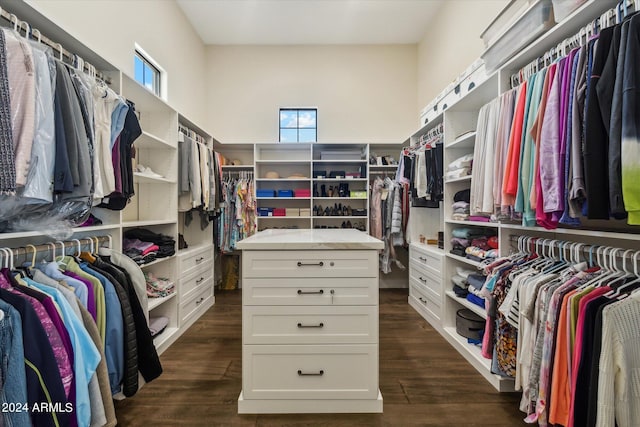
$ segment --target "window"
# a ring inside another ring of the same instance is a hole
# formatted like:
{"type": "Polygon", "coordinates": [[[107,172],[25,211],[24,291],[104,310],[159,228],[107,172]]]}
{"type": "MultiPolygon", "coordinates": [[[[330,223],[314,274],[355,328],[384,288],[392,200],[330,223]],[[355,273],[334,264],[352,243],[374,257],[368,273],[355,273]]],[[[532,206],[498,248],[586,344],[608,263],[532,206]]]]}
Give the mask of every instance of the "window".
{"type": "Polygon", "coordinates": [[[280,110],[279,121],[279,142],[317,142],[317,109],[309,109],[285,108],[280,110]]]}
{"type": "Polygon", "coordinates": [[[146,55],[143,53],[136,47],[134,60],[135,68],[135,80],[157,96],[162,97],[162,71],[159,66],[146,55]]]}

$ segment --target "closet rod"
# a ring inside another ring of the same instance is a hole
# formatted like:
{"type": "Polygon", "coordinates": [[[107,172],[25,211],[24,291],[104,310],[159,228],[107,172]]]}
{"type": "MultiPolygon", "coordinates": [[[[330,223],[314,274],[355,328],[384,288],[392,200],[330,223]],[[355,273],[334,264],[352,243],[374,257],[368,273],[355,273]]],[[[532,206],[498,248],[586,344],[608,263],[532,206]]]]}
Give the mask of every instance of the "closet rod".
{"type": "Polygon", "coordinates": [[[510,80],[511,88],[515,88],[521,84],[533,74],[548,66],[555,60],[567,55],[571,49],[584,45],[593,35],[598,34],[599,30],[612,26],[620,22],[623,17],[627,16],[627,8],[634,7],[636,11],[640,5],[640,0],[622,0],[614,7],[607,10],[583,27],[575,35],[566,38],[543,54],[530,62],[511,75],[510,80]]]}
{"type": "Polygon", "coordinates": [[[86,73],[96,77],[109,85],[111,84],[111,79],[100,72],[92,65],[84,60],[79,56],[72,53],[66,49],[59,43],[55,42],[43,35],[38,29],[34,28],[26,21],[20,20],[15,14],[7,12],[0,6],[0,16],[14,26],[14,29],[19,32],[25,30],[25,38],[36,40],[41,43],[60,53],[60,59],[65,56],[72,66],[76,67],[78,60],[86,73]]]}
{"type": "MultiPolygon", "coordinates": [[[[99,245],[102,243],[108,243],[108,247],[111,247],[112,240],[111,236],[96,236],[92,238],[88,237],[78,239],[74,239],[66,241],[57,241],[46,244],[34,245],[15,248],[10,248],[12,254],[14,258],[21,255],[34,254],[34,247],[35,249],[35,253],[42,252],[51,251],[55,248],[56,251],[64,245],[64,249],[71,248],[78,248],[78,241],[80,246],[95,245],[97,240],[99,245]]],[[[7,256],[6,251],[4,253],[1,249],[8,249],[0,247],[0,254],[0,258],[4,258],[7,256]]]]}

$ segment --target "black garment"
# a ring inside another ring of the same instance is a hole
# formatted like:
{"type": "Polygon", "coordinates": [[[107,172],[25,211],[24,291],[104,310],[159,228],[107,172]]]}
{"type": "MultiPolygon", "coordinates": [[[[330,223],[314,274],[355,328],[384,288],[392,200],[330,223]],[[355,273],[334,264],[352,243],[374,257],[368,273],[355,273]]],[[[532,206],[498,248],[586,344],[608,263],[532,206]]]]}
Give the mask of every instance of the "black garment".
{"type": "Polygon", "coordinates": [[[465,189],[467,190],[462,190],[455,193],[454,196],[454,202],[458,202],[462,201],[468,203],[470,203],[470,189],[465,189]]]}
{"type": "Polygon", "coordinates": [[[71,193],[74,187],[70,168],[67,147],[66,135],[63,118],[60,90],[56,89],[54,98],[55,142],[55,155],[54,178],[54,193],[71,193]]]}
{"type": "MultiPolygon", "coordinates": [[[[27,387],[27,400],[30,408],[37,404],[50,401],[54,403],[60,403],[63,408],[67,401],[65,392],[56,362],[55,356],[43,327],[34,309],[25,299],[6,290],[0,288],[0,298],[12,306],[19,312],[22,321],[23,341],[27,387]],[[41,377],[43,386],[39,383],[41,377]],[[33,365],[37,370],[36,372],[32,367],[33,365]]],[[[31,419],[34,426],[52,427],[56,425],[54,421],[54,413],[44,412],[31,412],[31,419]]],[[[60,425],[68,425],[68,413],[56,412],[55,415],[60,425]]]]}
{"type": "Polygon", "coordinates": [[[138,389],[138,353],[135,323],[128,294],[123,285],[112,275],[102,267],[109,266],[105,262],[98,258],[93,263],[87,265],[90,269],[101,274],[114,285],[121,307],[123,321],[124,355],[125,359],[122,389],[123,394],[127,397],[134,396],[138,389]]]}
{"type": "Polygon", "coordinates": [[[156,244],[159,248],[156,254],[157,258],[169,257],[175,254],[175,240],[169,236],[162,235],[145,229],[138,228],[134,229],[128,230],[125,233],[125,237],[131,239],[138,239],[144,242],[150,242],[156,244]]]}
{"type": "Polygon", "coordinates": [[[138,354],[138,368],[146,382],[150,382],[161,375],[162,371],[162,367],[146,320],[145,314],[136,293],[130,277],[126,270],[110,262],[110,257],[106,256],[99,257],[105,262],[103,267],[105,271],[109,272],[115,279],[123,285],[128,294],[135,323],[138,354]]]}
{"type": "Polygon", "coordinates": [[[590,79],[585,110],[585,127],[583,156],[585,172],[585,184],[587,196],[588,214],[589,219],[609,219],[608,170],[608,148],[609,140],[603,120],[597,96],[596,88],[602,72],[611,47],[614,29],[610,27],[602,29],[598,39],[594,56],[591,74],[588,78],[590,79]]]}

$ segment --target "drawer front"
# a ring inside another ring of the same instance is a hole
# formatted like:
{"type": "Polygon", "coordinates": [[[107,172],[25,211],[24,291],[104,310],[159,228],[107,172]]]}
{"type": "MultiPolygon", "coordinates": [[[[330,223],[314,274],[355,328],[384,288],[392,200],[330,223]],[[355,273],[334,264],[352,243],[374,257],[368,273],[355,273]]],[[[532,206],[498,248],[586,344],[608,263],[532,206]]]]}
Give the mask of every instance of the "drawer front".
{"type": "Polygon", "coordinates": [[[325,251],[243,251],[242,268],[244,278],[273,278],[296,277],[306,278],[317,277],[323,278],[346,277],[378,277],[378,256],[377,251],[337,250],[325,251]]]}
{"type": "MultiPolygon", "coordinates": [[[[179,282],[181,297],[184,300],[189,299],[192,294],[200,289],[200,287],[213,280],[213,266],[211,263],[207,263],[198,268],[198,269],[180,280],[179,282]]],[[[207,286],[211,286],[210,282],[207,286]]]]}
{"type": "Polygon", "coordinates": [[[243,279],[243,284],[242,292],[244,305],[306,305],[378,305],[378,278],[333,278],[329,280],[318,278],[299,279],[295,278],[269,279],[255,279],[243,279]]]}
{"type": "Polygon", "coordinates": [[[430,298],[423,288],[418,285],[412,284],[410,286],[410,294],[414,299],[418,301],[421,307],[435,319],[440,320],[441,316],[441,310],[440,303],[433,300],[433,298],[430,298]]]}
{"type": "Polygon", "coordinates": [[[248,399],[376,399],[378,392],[378,345],[366,345],[245,345],[243,349],[243,396],[248,399]]]}
{"type": "Polygon", "coordinates": [[[373,306],[345,307],[284,307],[248,306],[243,308],[243,344],[359,344],[364,343],[375,344],[378,340],[378,308],[373,306]]]}
{"type": "Polygon", "coordinates": [[[437,296],[442,296],[442,290],[443,286],[441,278],[427,273],[422,269],[420,269],[410,266],[410,270],[409,275],[410,282],[415,282],[420,284],[427,288],[437,296]]]}
{"type": "Polygon", "coordinates": [[[410,246],[410,262],[425,268],[429,271],[436,275],[440,275],[442,271],[443,256],[432,253],[428,251],[418,249],[414,246],[410,246]]]}
{"type": "Polygon", "coordinates": [[[200,250],[179,255],[180,275],[188,275],[193,273],[206,264],[213,265],[213,260],[214,254],[212,245],[200,250]]]}
{"type": "Polygon", "coordinates": [[[193,293],[193,297],[181,304],[181,317],[182,321],[187,321],[199,311],[201,307],[207,306],[209,302],[213,297],[213,277],[204,282],[199,289],[199,291],[193,293]]]}

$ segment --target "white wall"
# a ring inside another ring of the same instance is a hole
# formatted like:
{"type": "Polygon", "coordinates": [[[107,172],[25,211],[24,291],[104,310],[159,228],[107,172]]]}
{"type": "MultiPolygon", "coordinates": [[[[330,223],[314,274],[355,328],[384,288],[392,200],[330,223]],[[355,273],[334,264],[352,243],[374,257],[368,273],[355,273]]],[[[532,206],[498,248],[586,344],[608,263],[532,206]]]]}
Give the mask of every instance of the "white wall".
{"type": "Polygon", "coordinates": [[[205,84],[205,46],[180,9],[174,1],[118,0],[26,0],[24,1],[118,68],[130,76],[134,76],[134,43],[137,43],[164,68],[168,77],[168,102],[185,116],[211,132],[211,127],[207,124],[206,106],[203,88],[205,84]]]}
{"type": "Polygon", "coordinates": [[[278,140],[278,108],[283,107],[318,107],[318,142],[362,142],[399,143],[414,130],[416,121],[417,67],[417,45],[353,46],[211,46],[207,47],[207,78],[208,122],[216,137],[225,143],[240,142],[274,142],[278,140]]]}
{"type": "MultiPolygon", "coordinates": [[[[448,0],[443,3],[438,12],[429,24],[427,32],[418,47],[418,112],[424,107],[475,60],[483,53],[485,47],[479,36],[509,2],[509,0],[448,0]]],[[[419,115],[416,115],[416,123],[419,115]]]]}

